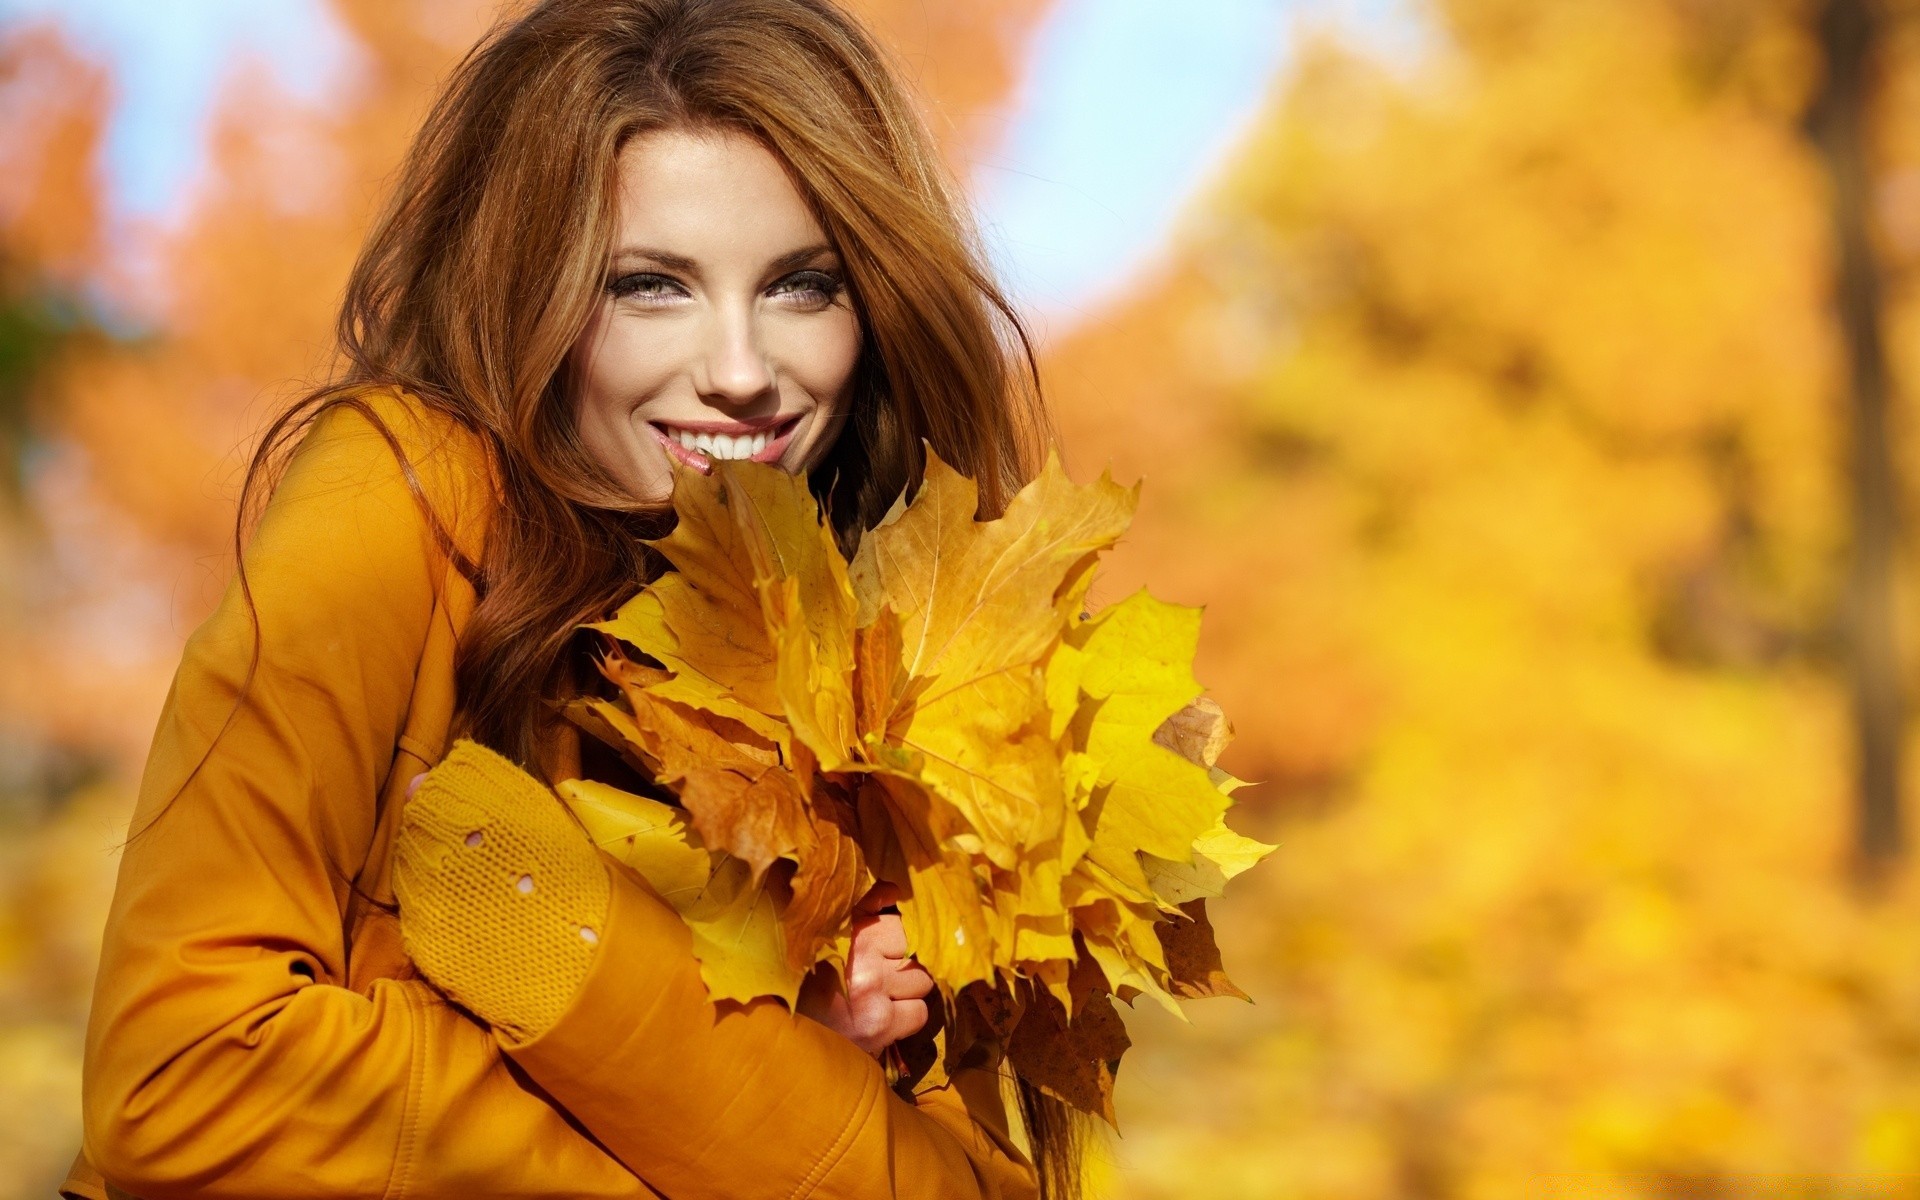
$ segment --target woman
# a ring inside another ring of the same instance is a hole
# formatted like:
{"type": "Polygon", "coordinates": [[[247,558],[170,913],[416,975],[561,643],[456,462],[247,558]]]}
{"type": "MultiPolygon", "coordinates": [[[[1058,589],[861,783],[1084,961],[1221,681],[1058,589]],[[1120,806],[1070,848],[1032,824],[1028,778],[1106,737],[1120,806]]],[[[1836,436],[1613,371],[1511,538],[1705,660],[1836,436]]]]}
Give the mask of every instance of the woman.
{"type": "MultiPolygon", "coordinates": [[[[892,1094],[873,1055],[924,1023],[926,985],[880,895],[858,913],[850,993],[810,986],[797,1016],[775,1001],[718,1008],[707,1002],[681,921],[630,874],[607,868],[543,793],[529,798],[479,774],[408,801],[408,785],[464,734],[554,780],[581,771],[580,747],[553,705],[592,683],[575,625],[603,614],[659,569],[637,539],[659,529],[671,468],[744,455],[809,471],[843,539],[873,522],[920,467],[922,439],[980,482],[984,507],[997,508],[1031,471],[1045,434],[1020,327],[984,272],[922,130],[863,32],[827,0],[546,0],[493,33],[459,68],[423,128],[351,278],[340,322],[343,377],[279,418],[252,463],[242,508],[280,471],[223,605],[190,639],[155,737],[109,920],[85,1053],[83,1152],[65,1194],[167,1196],[1015,1196],[1035,1193],[1035,1172],[1012,1142],[991,1070],[966,1071],[911,1104],[892,1094]],[[512,892],[556,918],[531,931],[494,876],[510,864],[512,892]]],[[[1041,1176],[1070,1191],[1073,1159],[1058,1109],[1022,1095],[1041,1176]]]]}

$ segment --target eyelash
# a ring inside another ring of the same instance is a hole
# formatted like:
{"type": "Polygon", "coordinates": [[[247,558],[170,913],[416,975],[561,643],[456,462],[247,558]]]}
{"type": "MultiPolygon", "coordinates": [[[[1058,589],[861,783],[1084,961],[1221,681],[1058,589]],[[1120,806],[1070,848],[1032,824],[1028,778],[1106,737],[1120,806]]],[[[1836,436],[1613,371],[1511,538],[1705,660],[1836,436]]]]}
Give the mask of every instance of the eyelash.
{"type": "Polygon", "coordinates": [[[839,297],[845,286],[844,278],[836,272],[811,269],[794,273],[781,281],[782,284],[804,279],[813,281],[813,286],[800,291],[810,291],[823,297],[825,303],[829,304],[839,297]]]}
{"type": "MultiPolygon", "coordinates": [[[[816,306],[822,308],[829,306],[845,289],[845,280],[837,272],[814,269],[793,272],[774,285],[777,290],[797,281],[807,280],[811,285],[789,291],[775,290],[776,295],[806,295],[810,293],[820,298],[816,306]]],[[[651,272],[638,272],[609,281],[608,290],[616,299],[633,298],[650,301],[673,293],[660,290],[641,291],[641,285],[656,282],[678,288],[678,282],[667,276],[651,272]]]]}

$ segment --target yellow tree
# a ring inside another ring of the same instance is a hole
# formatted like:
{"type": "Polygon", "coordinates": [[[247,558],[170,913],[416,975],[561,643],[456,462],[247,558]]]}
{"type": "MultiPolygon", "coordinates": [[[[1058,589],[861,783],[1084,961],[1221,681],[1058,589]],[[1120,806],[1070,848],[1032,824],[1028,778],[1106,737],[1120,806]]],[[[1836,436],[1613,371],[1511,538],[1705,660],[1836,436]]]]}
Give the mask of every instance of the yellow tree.
{"type": "MultiPolygon", "coordinates": [[[[1241,726],[1228,768],[1269,782],[1263,836],[1282,845],[1259,883],[1221,905],[1222,944],[1261,1006],[1196,1012],[1197,1032],[1139,1022],[1137,1076],[1122,1092],[1122,1195],[1330,1197],[1770,1195],[1810,1178],[1842,1190],[1920,1170],[1919,1023],[1912,877],[1896,875],[1880,904],[1861,903],[1846,884],[1852,829],[1851,740],[1834,623],[1847,541],[1843,353],[1832,314],[1827,181],[1801,120],[1818,81],[1819,50],[1803,6],[1711,0],[1435,0],[1430,51],[1414,63],[1380,64],[1325,41],[1311,47],[1219,197],[1196,220],[1180,265],[1134,285],[1128,309],[1095,323],[1049,365],[1071,443],[1148,478],[1125,578],[1210,607],[1200,670],[1241,726]]],[[[1890,328],[1914,329],[1911,292],[1896,269],[1890,328]]],[[[1912,95],[1908,53],[1888,94],[1912,95]]]]}

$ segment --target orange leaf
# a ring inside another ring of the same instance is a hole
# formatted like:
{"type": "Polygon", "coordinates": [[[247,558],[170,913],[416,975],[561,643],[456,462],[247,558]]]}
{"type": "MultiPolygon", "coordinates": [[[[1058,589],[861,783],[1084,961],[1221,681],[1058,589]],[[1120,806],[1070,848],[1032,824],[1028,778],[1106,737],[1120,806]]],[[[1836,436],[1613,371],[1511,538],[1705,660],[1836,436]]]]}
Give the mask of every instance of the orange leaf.
{"type": "Polygon", "coordinates": [[[856,838],[857,822],[851,802],[831,790],[823,789],[814,793],[812,808],[815,815],[796,854],[797,864],[791,879],[791,896],[780,915],[790,964],[803,971],[815,962],[821,949],[850,926],[853,906],[874,881],[856,838]]]}

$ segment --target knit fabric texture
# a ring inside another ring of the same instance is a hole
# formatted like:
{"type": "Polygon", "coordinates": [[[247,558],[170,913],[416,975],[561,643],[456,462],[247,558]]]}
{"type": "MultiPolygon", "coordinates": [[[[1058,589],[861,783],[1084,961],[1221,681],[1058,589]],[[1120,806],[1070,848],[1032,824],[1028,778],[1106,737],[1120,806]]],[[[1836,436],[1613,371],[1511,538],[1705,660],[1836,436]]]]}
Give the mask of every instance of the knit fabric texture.
{"type": "Polygon", "coordinates": [[[464,739],[423,779],[404,810],[394,849],[394,877],[404,948],[424,976],[449,997],[491,1025],[510,1045],[529,1041],[550,1027],[568,1007],[588,973],[610,906],[610,884],[604,860],[558,799],[540,782],[497,753],[464,739]]]}

